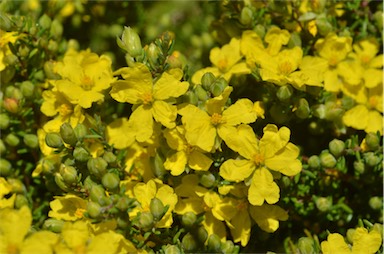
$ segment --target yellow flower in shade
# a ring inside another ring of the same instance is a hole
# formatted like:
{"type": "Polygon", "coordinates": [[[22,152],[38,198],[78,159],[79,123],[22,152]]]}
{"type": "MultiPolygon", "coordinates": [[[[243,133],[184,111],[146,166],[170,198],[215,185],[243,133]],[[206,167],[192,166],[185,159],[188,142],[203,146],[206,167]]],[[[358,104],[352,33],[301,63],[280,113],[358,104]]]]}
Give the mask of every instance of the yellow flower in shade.
{"type": "Polygon", "coordinates": [[[0,253],[48,253],[46,254],[53,253],[53,246],[58,240],[58,236],[52,232],[46,231],[41,231],[30,234],[28,234],[32,222],[32,218],[30,210],[27,206],[22,206],[19,210],[8,208],[0,209],[0,216],[1,220],[0,227],[0,253]]]}
{"type": "Polygon", "coordinates": [[[238,74],[249,74],[250,70],[244,62],[241,62],[243,56],[240,51],[240,40],[236,38],[232,38],[230,42],[221,48],[213,48],[210,52],[210,60],[214,67],[208,67],[200,70],[195,73],[192,77],[192,82],[196,85],[201,83],[201,79],[204,74],[210,72],[216,77],[223,77],[226,81],[230,81],[232,76],[238,74]]]}
{"type": "Polygon", "coordinates": [[[125,160],[125,171],[130,179],[134,180],[138,180],[142,181],[147,182],[151,179],[156,178],[153,171],[153,167],[150,162],[151,159],[154,155],[153,149],[150,147],[144,147],[137,142],[134,142],[131,146],[127,148],[127,154],[125,160]]]}
{"type": "Polygon", "coordinates": [[[182,126],[178,126],[173,129],[166,129],[164,132],[164,137],[166,138],[168,145],[173,149],[177,151],[169,155],[164,163],[164,166],[166,169],[171,171],[171,174],[176,176],[182,174],[184,171],[187,164],[189,168],[200,171],[207,171],[210,167],[213,162],[209,157],[204,154],[202,150],[196,147],[190,145],[185,138],[185,130],[182,126]]]}
{"type": "Polygon", "coordinates": [[[255,104],[248,99],[239,99],[232,105],[225,109],[224,107],[231,91],[232,91],[232,87],[227,87],[224,91],[222,95],[211,99],[206,102],[205,107],[206,111],[202,110],[195,106],[190,104],[179,110],[179,114],[182,115],[182,122],[185,128],[185,137],[189,144],[200,148],[205,151],[210,152],[216,147],[215,143],[219,137],[225,141],[228,135],[233,135],[228,131],[231,127],[236,126],[242,123],[251,123],[255,121],[260,111],[259,108],[259,104],[255,104]]]}
{"type": "Polygon", "coordinates": [[[144,64],[138,63],[133,67],[128,67],[120,69],[116,74],[121,74],[124,80],[119,80],[112,84],[111,96],[118,102],[127,102],[134,105],[135,109],[131,115],[129,120],[136,135],[136,140],[140,142],[146,141],[153,135],[154,120],[159,123],[168,128],[174,128],[177,114],[177,108],[173,104],[176,98],[182,95],[188,90],[189,86],[188,82],[181,82],[183,75],[182,69],[172,69],[162,74],[160,78],[153,83],[151,73],[144,64]]]}
{"type": "Polygon", "coordinates": [[[321,38],[315,43],[315,47],[317,54],[328,62],[328,67],[324,71],[324,89],[331,92],[336,92],[340,91],[341,87],[341,83],[339,79],[338,74],[337,67],[339,63],[343,61],[352,50],[352,37],[339,37],[333,33],[329,33],[325,38],[321,38]]]}
{"type": "Polygon", "coordinates": [[[109,144],[114,146],[114,148],[119,149],[123,149],[128,147],[132,145],[135,140],[134,133],[130,124],[127,118],[119,118],[114,121],[106,127],[106,136],[109,144]]]}
{"type": "Polygon", "coordinates": [[[286,221],[288,218],[288,213],[280,207],[276,205],[262,204],[264,205],[258,206],[252,206],[249,208],[249,212],[251,216],[255,221],[261,229],[269,233],[275,232],[279,227],[279,221],[286,221]]]}
{"type": "Polygon", "coordinates": [[[262,61],[269,58],[270,56],[269,54],[264,47],[262,39],[259,37],[255,31],[248,30],[243,32],[240,45],[242,54],[244,54],[246,59],[246,62],[249,67],[253,69],[260,65],[261,61],[262,61]]]}
{"type": "Polygon", "coordinates": [[[83,108],[90,108],[93,102],[102,102],[104,99],[103,91],[110,87],[110,84],[115,81],[115,79],[112,74],[111,63],[112,65],[110,58],[105,55],[98,56],[97,54],[93,53],[89,50],[78,52],[71,48],[66,53],[63,60],[55,64],[55,71],[61,75],[61,79],[53,81],[54,85],[58,92],[62,93],[71,104],[79,105],[83,108]]]}
{"type": "Polygon", "coordinates": [[[60,114],[55,117],[44,124],[43,127],[44,131],[48,133],[49,132],[59,132],[60,128],[61,125],[66,122],[69,122],[74,129],[77,125],[77,124],[85,122],[86,116],[82,107],[78,105],[76,105],[71,113],[67,115],[62,115],[60,114]]]}
{"type": "Polygon", "coordinates": [[[51,209],[48,214],[49,217],[61,220],[70,221],[74,221],[84,218],[83,213],[86,211],[87,201],[75,195],[71,194],[68,194],[64,196],[56,196],[54,200],[50,202],[51,209]]]}
{"type": "Polygon", "coordinates": [[[251,204],[261,206],[265,201],[270,204],[276,203],[279,199],[279,189],[276,183],[274,182],[272,173],[269,170],[277,171],[285,175],[291,176],[295,175],[301,171],[301,163],[298,159],[299,152],[299,148],[289,142],[290,136],[290,130],[285,127],[278,129],[276,125],[268,124],[263,130],[265,135],[258,141],[251,127],[247,125],[242,125],[232,129],[232,135],[228,136],[226,143],[228,147],[240,154],[245,159],[230,159],[224,162],[220,168],[220,174],[225,180],[236,182],[246,181],[248,177],[252,177],[248,193],[248,199],[251,204]]]}
{"type": "Polygon", "coordinates": [[[7,64],[4,62],[4,58],[9,55],[12,55],[12,53],[9,47],[8,43],[10,43],[12,44],[16,42],[18,38],[22,37],[16,32],[6,32],[0,29],[0,71],[4,70],[5,69],[7,64]]]}
{"type": "Polygon", "coordinates": [[[282,29],[278,27],[274,26],[272,26],[268,31],[265,36],[264,40],[268,45],[267,49],[266,50],[269,54],[273,56],[279,53],[280,51],[282,46],[288,44],[290,38],[290,34],[288,30],[282,29]]]}

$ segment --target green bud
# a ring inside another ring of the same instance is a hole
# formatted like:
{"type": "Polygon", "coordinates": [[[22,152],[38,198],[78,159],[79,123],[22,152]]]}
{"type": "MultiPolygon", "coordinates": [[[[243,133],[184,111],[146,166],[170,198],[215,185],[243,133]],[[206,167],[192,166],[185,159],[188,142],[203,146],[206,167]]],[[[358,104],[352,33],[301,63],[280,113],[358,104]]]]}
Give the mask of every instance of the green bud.
{"type": "Polygon", "coordinates": [[[164,167],[164,160],[159,153],[156,153],[154,157],[155,158],[151,158],[151,161],[153,165],[154,174],[159,178],[161,179],[166,173],[166,171],[164,167]]]}
{"type": "Polygon", "coordinates": [[[47,145],[48,146],[52,148],[59,148],[63,146],[63,144],[61,136],[57,133],[47,133],[46,138],[45,136],[45,141],[47,145]]]}
{"type": "Polygon", "coordinates": [[[379,164],[381,161],[380,157],[375,155],[373,152],[366,152],[368,153],[364,153],[363,157],[365,161],[366,165],[370,166],[368,167],[373,167],[379,164]]]}
{"type": "Polygon", "coordinates": [[[0,158],[0,176],[5,177],[5,176],[9,176],[12,172],[12,167],[11,163],[7,160],[2,158],[0,158]]]}
{"type": "Polygon", "coordinates": [[[286,86],[280,86],[276,93],[277,98],[281,101],[286,101],[291,98],[292,94],[293,94],[293,90],[292,86],[288,85],[284,85],[286,86]]]}
{"type": "Polygon", "coordinates": [[[19,100],[23,98],[23,94],[22,94],[21,90],[13,86],[8,86],[7,88],[6,86],[5,92],[5,96],[9,98],[13,98],[14,99],[19,100]]]}
{"type": "Polygon", "coordinates": [[[211,173],[206,173],[202,175],[201,174],[200,180],[200,184],[207,188],[208,188],[212,187],[215,183],[216,179],[214,175],[211,173]]]}
{"type": "Polygon", "coordinates": [[[8,114],[4,113],[1,113],[0,116],[0,129],[4,130],[8,128],[10,123],[10,120],[8,114]]]}
{"type": "Polygon", "coordinates": [[[139,223],[140,227],[145,230],[146,230],[150,229],[153,225],[154,219],[153,214],[149,212],[144,212],[140,214],[139,223]]]}
{"type": "Polygon", "coordinates": [[[52,21],[50,17],[48,15],[44,14],[40,17],[40,18],[38,22],[40,26],[44,29],[49,29],[51,25],[52,21]]]}
{"type": "Polygon", "coordinates": [[[9,134],[5,137],[5,142],[10,146],[15,147],[19,145],[20,141],[20,140],[15,134],[11,133],[9,134]]]}
{"type": "Polygon", "coordinates": [[[30,50],[28,46],[26,46],[22,45],[21,47],[20,45],[18,52],[20,56],[24,58],[28,57],[29,53],[30,55],[30,50]]]}
{"type": "Polygon", "coordinates": [[[383,235],[383,225],[379,223],[375,223],[371,229],[371,230],[375,230],[375,231],[379,232],[380,235],[383,235]]]}
{"type": "Polygon", "coordinates": [[[23,195],[20,194],[16,195],[15,204],[15,208],[18,209],[24,206],[28,206],[28,202],[27,198],[23,195]]]}
{"type": "Polygon", "coordinates": [[[56,173],[54,177],[55,178],[55,182],[60,189],[66,192],[69,192],[70,190],[70,189],[66,184],[61,174],[57,173],[56,173]]]}
{"type": "Polygon", "coordinates": [[[356,174],[363,174],[365,171],[365,165],[363,161],[354,161],[353,166],[356,174]]]}
{"type": "Polygon", "coordinates": [[[197,229],[197,233],[198,239],[200,243],[205,243],[205,241],[206,241],[208,237],[208,233],[204,227],[202,226],[197,229]]]}
{"type": "Polygon", "coordinates": [[[25,145],[31,148],[37,148],[39,144],[38,139],[38,137],[36,135],[32,134],[27,134],[25,135],[24,136],[23,141],[25,145]]]}
{"type": "Polygon", "coordinates": [[[156,198],[152,198],[150,204],[150,210],[155,220],[159,221],[164,215],[165,213],[165,209],[164,205],[161,200],[155,197],[156,198]]]}
{"type": "Polygon", "coordinates": [[[51,40],[48,41],[47,49],[52,52],[54,52],[58,51],[59,46],[57,42],[56,41],[51,39],[51,40]]]}
{"type": "Polygon", "coordinates": [[[64,164],[61,164],[60,169],[59,171],[63,179],[67,186],[75,185],[78,181],[77,171],[75,167],[71,166],[68,166],[64,164]]]}
{"type": "Polygon", "coordinates": [[[198,99],[195,93],[191,91],[187,91],[183,96],[183,102],[185,102],[189,104],[196,105],[198,104],[198,99]]]}
{"type": "Polygon", "coordinates": [[[82,140],[87,134],[88,132],[87,128],[84,124],[80,123],[79,124],[78,123],[74,129],[74,132],[76,137],[78,140],[82,140]]]}
{"type": "Polygon", "coordinates": [[[325,168],[334,168],[336,165],[337,161],[333,155],[326,151],[325,151],[320,154],[320,161],[321,165],[325,168]]]}
{"type": "Polygon", "coordinates": [[[71,125],[68,122],[63,124],[60,127],[60,134],[64,142],[71,145],[71,146],[75,146],[77,142],[78,141],[74,131],[71,125]]]}
{"type": "Polygon", "coordinates": [[[211,72],[208,72],[204,74],[201,79],[201,84],[203,88],[207,91],[209,91],[214,82],[215,82],[216,78],[211,72]]]}
{"type": "Polygon", "coordinates": [[[35,88],[34,84],[30,81],[25,81],[21,83],[20,88],[21,91],[24,97],[28,98],[32,96],[33,96],[34,92],[34,88],[35,88]]]}
{"type": "Polygon", "coordinates": [[[355,229],[353,228],[349,229],[348,228],[346,235],[347,241],[351,244],[353,244],[353,238],[355,231],[355,229]]]}
{"type": "Polygon", "coordinates": [[[116,220],[118,228],[123,229],[125,229],[130,226],[129,223],[129,219],[127,218],[121,217],[123,216],[118,216],[116,220]]]}
{"type": "Polygon", "coordinates": [[[376,197],[371,197],[369,201],[369,203],[370,207],[374,210],[381,210],[383,207],[383,199],[382,197],[374,196],[376,197]]]}
{"type": "Polygon", "coordinates": [[[103,154],[103,159],[109,164],[116,162],[117,157],[116,156],[113,152],[107,151],[103,154]]]}
{"type": "Polygon", "coordinates": [[[326,16],[324,12],[323,14],[317,15],[316,20],[316,24],[319,32],[322,36],[326,36],[327,34],[333,30],[332,24],[328,21],[326,16]]]}
{"type": "Polygon", "coordinates": [[[320,160],[319,156],[315,155],[314,155],[310,157],[309,156],[308,162],[308,166],[311,168],[315,169],[319,168],[321,163],[320,160]]]}
{"type": "Polygon", "coordinates": [[[319,197],[315,199],[315,202],[316,206],[320,211],[325,212],[329,210],[332,206],[332,200],[329,198],[323,197],[319,197]]]}
{"type": "Polygon", "coordinates": [[[260,38],[264,38],[265,34],[266,34],[266,30],[264,26],[265,25],[257,24],[253,29],[260,38]]]}
{"type": "Polygon", "coordinates": [[[337,139],[333,139],[329,144],[329,149],[332,154],[337,158],[341,156],[344,152],[345,150],[345,145],[343,141],[337,139]]]}
{"type": "Polygon", "coordinates": [[[79,146],[77,146],[73,151],[73,156],[75,159],[76,160],[80,162],[85,162],[89,160],[90,156],[89,152],[84,148],[79,146]]]}
{"type": "Polygon", "coordinates": [[[208,250],[212,251],[213,252],[220,252],[221,250],[221,241],[218,235],[214,234],[213,234],[209,236],[208,241],[208,250]]]}
{"type": "Polygon", "coordinates": [[[355,106],[355,101],[352,97],[346,96],[344,95],[341,100],[342,107],[346,110],[350,109],[355,106]]]}
{"type": "Polygon", "coordinates": [[[297,106],[297,110],[295,110],[295,114],[298,118],[303,119],[305,119],[309,117],[310,111],[309,105],[307,100],[303,98],[300,98],[297,106]]]}
{"type": "Polygon", "coordinates": [[[63,33],[63,26],[59,20],[55,19],[54,19],[51,24],[50,30],[50,34],[56,39],[60,39],[63,33]]]}
{"type": "Polygon", "coordinates": [[[197,218],[196,214],[192,212],[188,212],[182,215],[182,225],[187,228],[191,228],[196,222],[197,218]]]}
{"type": "Polygon", "coordinates": [[[97,176],[95,177],[101,178],[105,173],[106,175],[108,163],[102,158],[100,157],[96,157],[98,158],[90,158],[87,163],[87,167],[89,171],[91,174],[97,176]]]}
{"type": "Polygon", "coordinates": [[[168,245],[165,247],[164,254],[181,254],[181,252],[179,248],[175,245],[168,245]]]}
{"type": "Polygon", "coordinates": [[[313,240],[307,237],[300,237],[298,241],[298,247],[300,251],[301,254],[310,254],[315,252],[314,245],[314,244],[313,240]]]}
{"type": "Polygon", "coordinates": [[[284,176],[283,175],[281,179],[282,183],[282,186],[286,188],[290,186],[292,181],[291,181],[290,177],[284,176]]]}
{"type": "Polygon", "coordinates": [[[101,206],[99,205],[100,204],[92,201],[89,201],[87,204],[87,211],[88,215],[92,218],[96,218],[100,216],[101,212],[101,206]]]}
{"type": "Polygon", "coordinates": [[[189,233],[187,233],[182,239],[182,244],[183,250],[187,252],[191,252],[197,249],[197,243],[194,237],[189,233]]]}
{"type": "Polygon", "coordinates": [[[17,99],[11,98],[5,98],[3,101],[3,107],[9,112],[14,114],[18,113],[19,109],[19,101],[17,99]]]}
{"type": "Polygon", "coordinates": [[[106,198],[105,189],[100,185],[93,185],[90,190],[90,195],[89,195],[91,200],[98,203],[102,206],[106,205],[108,203],[106,200],[107,196],[106,198]]]}
{"type": "Polygon", "coordinates": [[[120,179],[118,175],[114,173],[107,173],[102,176],[102,183],[104,187],[108,190],[114,191],[115,189],[116,191],[119,186],[120,182],[120,179]]]}
{"type": "Polygon", "coordinates": [[[123,196],[119,198],[115,206],[121,211],[125,212],[133,202],[134,200],[126,196],[123,196]]]}
{"type": "Polygon", "coordinates": [[[211,85],[210,89],[210,93],[211,91],[212,95],[216,97],[221,95],[224,90],[228,85],[227,81],[223,78],[219,78],[211,85]]]}
{"type": "Polygon", "coordinates": [[[122,49],[124,49],[133,57],[137,57],[141,55],[142,54],[142,50],[141,41],[139,36],[132,28],[128,27],[124,27],[124,29],[121,40],[120,41],[122,44],[122,49]]]}
{"type": "Polygon", "coordinates": [[[50,219],[45,220],[43,225],[43,229],[51,231],[55,233],[61,233],[62,229],[64,225],[65,221],[56,219],[48,218],[50,219]]]}
{"type": "Polygon", "coordinates": [[[230,240],[228,240],[222,243],[221,244],[221,252],[224,254],[234,253],[234,247],[235,247],[233,242],[230,240]]]}
{"type": "Polygon", "coordinates": [[[55,80],[60,78],[60,75],[54,72],[54,62],[52,61],[46,61],[44,64],[43,68],[45,76],[49,79],[55,80]]]}
{"type": "Polygon", "coordinates": [[[376,11],[373,15],[373,18],[374,22],[378,28],[379,31],[382,31],[383,29],[383,11],[381,10],[376,11]]]}
{"type": "Polygon", "coordinates": [[[12,178],[8,178],[7,180],[10,185],[11,185],[12,191],[14,193],[18,193],[20,194],[25,193],[26,189],[23,183],[18,179],[12,178]]]}
{"type": "Polygon", "coordinates": [[[372,133],[367,133],[366,138],[365,136],[366,145],[368,146],[369,150],[374,151],[378,149],[380,145],[380,139],[378,135],[374,133],[370,132],[372,133]]]}
{"type": "Polygon", "coordinates": [[[251,9],[249,7],[245,6],[241,11],[240,16],[240,23],[242,23],[244,25],[251,25],[253,20],[253,13],[251,9]]]}
{"type": "Polygon", "coordinates": [[[160,53],[160,49],[153,43],[152,43],[148,46],[147,53],[147,57],[151,66],[154,68],[159,64],[158,61],[160,53]]]}
{"type": "Polygon", "coordinates": [[[201,85],[197,85],[194,90],[194,92],[197,97],[200,101],[205,101],[209,99],[209,94],[201,85]]]}
{"type": "Polygon", "coordinates": [[[7,150],[4,143],[2,139],[0,139],[0,158],[2,154],[3,155],[6,151],[7,150]]]}

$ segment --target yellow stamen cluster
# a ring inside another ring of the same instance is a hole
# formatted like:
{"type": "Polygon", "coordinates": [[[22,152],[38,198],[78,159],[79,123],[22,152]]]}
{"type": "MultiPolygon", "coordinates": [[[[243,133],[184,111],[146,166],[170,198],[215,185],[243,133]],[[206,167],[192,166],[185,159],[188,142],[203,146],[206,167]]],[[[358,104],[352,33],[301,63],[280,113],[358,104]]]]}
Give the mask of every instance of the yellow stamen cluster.
{"type": "Polygon", "coordinates": [[[211,119],[211,123],[215,126],[221,123],[222,123],[222,115],[217,113],[213,113],[215,114],[212,114],[211,119]]]}

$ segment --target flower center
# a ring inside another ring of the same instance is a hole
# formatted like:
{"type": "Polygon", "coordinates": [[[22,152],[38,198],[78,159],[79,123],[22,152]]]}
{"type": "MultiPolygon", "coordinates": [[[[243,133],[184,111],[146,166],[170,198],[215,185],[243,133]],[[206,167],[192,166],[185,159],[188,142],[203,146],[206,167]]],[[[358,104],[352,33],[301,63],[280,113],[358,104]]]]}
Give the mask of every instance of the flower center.
{"type": "Polygon", "coordinates": [[[338,64],[339,60],[336,56],[333,56],[329,58],[328,61],[329,66],[330,66],[334,67],[338,64]]]}
{"type": "Polygon", "coordinates": [[[257,153],[253,156],[253,160],[257,167],[258,166],[259,166],[264,163],[265,158],[263,154],[259,153],[257,153]]]}
{"type": "Polygon", "coordinates": [[[83,215],[86,210],[82,208],[77,208],[75,212],[75,216],[78,218],[83,218],[83,215]]]}
{"type": "Polygon", "coordinates": [[[371,60],[371,58],[367,55],[362,55],[360,59],[362,63],[362,65],[367,65],[371,60]]]}
{"type": "Polygon", "coordinates": [[[19,253],[19,249],[17,245],[13,243],[9,243],[11,244],[8,244],[6,251],[8,252],[5,252],[11,254],[15,254],[19,253]]]}
{"type": "Polygon", "coordinates": [[[216,126],[222,122],[222,116],[220,114],[216,113],[214,113],[211,117],[211,123],[215,126],[216,126]]]}
{"type": "Polygon", "coordinates": [[[244,211],[243,210],[247,209],[247,202],[241,201],[237,204],[236,208],[240,211],[244,211]]]}
{"type": "Polygon", "coordinates": [[[62,116],[66,116],[72,113],[73,111],[72,107],[70,106],[72,105],[66,104],[61,104],[58,110],[61,117],[62,116]]]}
{"type": "Polygon", "coordinates": [[[146,93],[142,94],[142,100],[144,105],[148,105],[152,103],[153,99],[152,94],[151,92],[144,92],[146,93]]]}
{"type": "Polygon", "coordinates": [[[82,78],[81,83],[82,81],[81,86],[82,88],[87,91],[91,90],[94,84],[92,79],[88,76],[86,75],[82,78]]]}
{"type": "Polygon", "coordinates": [[[217,66],[221,72],[226,72],[228,67],[228,60],[225,58],[224,58],[220,60],[219,61],[217,65],[217,66]]]}
{"type": "Polygon", "coordinates": [[[287,75],[291,73],[293,69],[292,64],[290,62],[286,61],[285,61],[281,63],[278,68],[280,73],[280,74],[287,75]]]}
{"type": "Polygon", "coordinates": [[[369,107],[372,109],[376,108],[377,104],[378,104],[378,100],[377,96],[371,96],[368,101],[369,107]]]}

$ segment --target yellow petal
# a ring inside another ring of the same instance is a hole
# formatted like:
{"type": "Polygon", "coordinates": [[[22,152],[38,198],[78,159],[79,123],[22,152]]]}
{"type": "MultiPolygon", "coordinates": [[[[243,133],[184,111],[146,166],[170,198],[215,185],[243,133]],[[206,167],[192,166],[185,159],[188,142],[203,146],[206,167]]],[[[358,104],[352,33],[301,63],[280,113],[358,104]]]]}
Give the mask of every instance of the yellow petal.
{"type": "Polygon", "coordinates": [[[198,151],[194,150],[189,155],[188,159],[188,163],[189,167],[195,170],[203,171],[207,171],[210,167],[213,162],[209,157],[198,151]]]}
{"type": "Polygon", "coordinates": [[[301,171],[302,167],[301,163],[297,158],[299,154],[299,148],[291,143],[288,143],[283,149],[279,151],[271,158],[266,159],[265,161],[265,165],[270,169],[281,172],[283,174],[289,176],[293,176],[297,174],[301,171]]]}
{"type": "Polygon", "coordinates": [[[201,80],[204,74],[209,72],[213,74],[216,77],[220,77],[221,73],[217,67],[208,67],[201,69],[195,72],[192,77],[191,80],[193,84],[197,85],[202,83],[201,80]]]}
{"type": "Polygon", "coordinates": [[[229,86],[227,86],[222,93],[218,96],[213,98],[206,101],[205,106],[206,109],[209,115],[213,115],[215,113],[221,114],[228,100],[229,96],[233,90],[233,87],[229,86]]]}
{"type": "Polygon", "coordinates": [[[119,118],[114,121],[106,127],[106,136],[109,144],[114,146],[117,149],[123,149],[129,147],[135,140],[135,135],[133,131],[132,127],[129,123],[127,118],[119,118]]]}
{"type": "Polygon", "coordinates": [[[248,199],[251,204],[259,206],[263,204],[265,199],[268,204],[272,204],[276,203],[279,199],[280,195],[279,194],[280,190],[277,184],[274,182],[273,177],[269,170],[263,168],[255,170],[249,190],[248,195],[248,199]]]}
{"type": "Polygon", "coordinates": [[[328,241],[323,241],[321,244],[321,249],[324,254],[350,254],[351,252],[342,235],[341,235],[337,233],[335,233],[328,235],[327,240],[328,241]]]}
{"type": "Polygon", "coordinates": [[[253,106],[254,106],[252,101],[248,99],[239,99],[233,104],[225,110],[224,111],[222,115],[226,125],[230,125],[233,126],[238,125],[242,123],[247,124],[252,123],[256,120],[257,116],[255,110],[254,112],[253,106]]]}
{"type": "Polygon", "coordinates": [[[273,55],[277,54],[280,50],[282,46],[287,44],[290,38],[290,34],[288,30],[277,28],[279,27],[273,26],[268,31],[264,39],[268,44],[268,49],[267,49],[270,54],[273,55]]]}
{"type": "Polygon", "coordinates": [[[53,246],[55,245],[59,238],[59,236],[52,232],[48,231],[38,231],[29,236],[23,243],[23,244],[21,248],[21,254],[38,253],[45,254],[49,254],[53,253],[53,246]]]}
{"type": "Polygon", "coordinates": [[[250,238],[251,232],[251,220],[250,218],[247,210],[242,210],[236,216],[235,215],[231,221],[232,226],[234,227],[230,227],[231,234],[235,243],[240,242],[242,246],[246,246],[248,243],[250,238]]]}
{"type": "Polygon", "coordinates": [[[221,240],[221,241],[225,241],[226,237],[226,231],[225,224],[221,221],[217,219],[213,216],[211,212],[206,212],[202,224],[207,232],[208,233],[208,237],[213,234],[214,234],[218,235],[221,240]]]}
{"type": "Polygon", "coordinates": [[[136,140],[140,142],[144,142],[148,140],[149,140],[153,133],[153,127],[154,123],[152,115],[151,108],[141,105],[133,111],[130,117],[129,121],[136,135],[136,140]]]}
{"type": "Polygon", "coordinates": [[[383,70],[375,69],[368,69],[364,71],[363,78],[365,83],[365,87],[369,88],[373,88],[383,84],[383,70]]]}
{"type": "Polygon", "coordinates": [[[1,220],[0,227],[0,231],[2,235],[7,241],[17,245],[21,244],[28,231],[30,227],[32,222],[32,218],[30,210],[27,206],[23,206],[18,210],[7,208],[0,210],[0,216],[1,220]]]}
{"type": "Polygon", "coordinates": [[[324,74],[324,88],[326,91],[333,92],[337,92],[341,90],[342,84],[338,76],[338,74],[336,70],[327,70],[324,74]]]}
{"type": "Polygon", "coordinates": [[[373,254],[377,252],[380,248],[382,244],[382,237],[380,233],[376,231],[372,231],[368,233],[368,230],[364,228],[360,227],[358,227],[355,231],[353,235],[353,242],[352,253],[356,253],[356,254],[360,253],[373,254]]]}
{"type": "Polygon", "coordinates": [[[160,123],[164,126],[168,128],[174,128],[175,126],[175,121],[177,114],[177,107],[168,103],[164,101],[156,101],[153,103],[152,110],[152,114],[155,120],[160,123]]]}
{"type": "Polygon", "coordinates": [[[378,130],[382,136],[383,132],[383,115],[376,111],[371,110],[368,114],[368,118],[367,127],[365,128],[365,132],[369,133],[370,132],[374,132],[375,134],[378,130]]]}
{"type": "Polygon", "coordinates": [[[363,130],[367,127],[369,112],[365,105],[358,105],[344,113],[343,120],[343,121],[345,125],[359,130],[363,130]]]}
{"type": "Polygon", "coordinates": [[[255,169],[255,165],[252,161],[246,160],[236,160],[230,159],[226,161],[220,166],[220,176],[224,178],[225,180],[237,182],[243,181],[252,174],[252,173],[255,169]]]}
{"type": "Polygon", "coordinates": [[[261,206],[251,206],[249,210],[251,216],[262,230],[263,230],[270,233],[275,232],[279,227],[279,221],[286,221],[288,218],[288,213],[280,207],[276,205],[272,205],[264,204],[261,206]]]}
{"type": "Polygon", "coordinates": [[[221,135],[228,147],[237,152],[243,157],[248,159],[252,159],[257,152],[259,147],[259,143],[253,130],[250,126],[243,124],[236,128],[232,127],[232,135],[221,135]]]}
{"type": "Polygon", "coordinates": [[[151,199],[155,197],[157,189],[155,182],[152,180],[151,180],[146,183],[148,184],[143,183],[139,183],[135,185],[134,190],[134,195],[136,199],[140,204],[143,209],[149,209],[151,199]]]}
{"type": "Polygon", "coordinates": [[[185,152],[183,151],[178,151],[170,156],[169,155],[164,163],[164,165],[165,169],[170,170],[172,175],[177,176],[183,173],[185,169],[185,167],[187,163],[187,157],[185,152]]]}
{"type": "Polygon", "coordinates": [[[180,82],[180,80],[182,76],[182,71],[179,69],[173,69],[173,72],[179,72],[179,74],[175,73],[170,74],[166,72],[162,74],[158,81],[154,84],[153,91],[153,95],[155,99],[160,100],[165,100],[172,97],[176,98],[182,95],[187,91],[189,87],[189,83],[187,82],[180,82]]]}
{"type": "Polygon", "coordinates": [[[177,126],[176,128],[170,129],[165,129],[163,133],[164,133],[164,137],[165,137],[168,144],[172,149],[179,151],[183,150],[187,144],[186,139],[185,141],[184,135],[178,130],[182,130],[184,133],[182,126],[177,126]]]}
{"type": "Polygon", "coordinates": [[[285,146],[286,146],[290,138],[290,130],[286,127],[281,127],[279,130],[276,125],[270,124],[268,124],[263,130],[264,133],[262,138],[261,139],[259,144],[260,148],[264,154],[265,158],[269,158],[273,156],[277,152],[285,146]]]}

